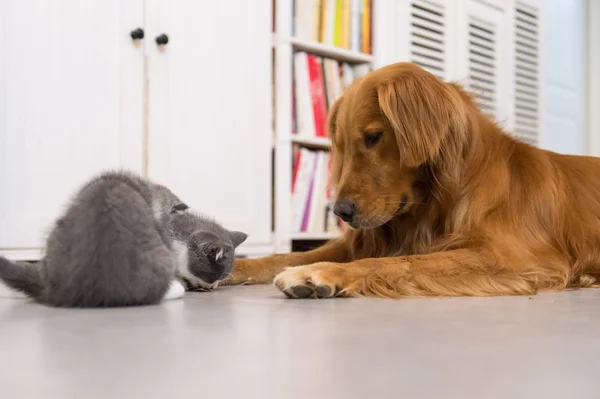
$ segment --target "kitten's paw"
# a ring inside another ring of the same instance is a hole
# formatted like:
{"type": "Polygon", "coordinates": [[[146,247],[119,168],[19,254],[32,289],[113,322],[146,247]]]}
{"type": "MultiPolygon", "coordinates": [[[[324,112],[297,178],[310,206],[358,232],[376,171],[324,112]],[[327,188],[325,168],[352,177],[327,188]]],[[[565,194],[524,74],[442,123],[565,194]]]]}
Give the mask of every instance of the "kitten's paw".
{"type": "Polygon", "coordinates": [[[185,292],[185,288],[179,281],[175,280],[173,280],[170,284],[169,288],[165,295],[164,294],[163,300],[167,300],[178,299],[183,297],[185,292]]]}

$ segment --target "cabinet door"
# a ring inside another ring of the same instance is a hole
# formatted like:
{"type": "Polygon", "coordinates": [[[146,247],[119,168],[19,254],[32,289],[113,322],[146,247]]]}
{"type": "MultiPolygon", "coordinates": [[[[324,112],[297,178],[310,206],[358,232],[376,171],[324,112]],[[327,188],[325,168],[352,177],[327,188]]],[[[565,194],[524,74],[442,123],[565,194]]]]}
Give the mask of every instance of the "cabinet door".
{"type": "Polygon", "coordinates": [[[92,175],[103,169],[123,166],[142,171],[143,51],[133,45],[129,31],[143,25],[143,0],[0,0],[0,249],[6,254],[40,250],[48,229],[74,190],[92,175]]]}
{"type": "Polygon", "coordinates": [[[271,139],[272,135],[271,72],[271,0],[183,1],[146,0],[146,13],[149,53],[148,171],[151,178],[168,186],[193,208],[213,217],[228,228],[241,230],[251,235],[245,245],[268,244],[271,239],[271,139]],[[168,43],[160,48],[154,38],[163,33],[168,36],[168,43]]]}

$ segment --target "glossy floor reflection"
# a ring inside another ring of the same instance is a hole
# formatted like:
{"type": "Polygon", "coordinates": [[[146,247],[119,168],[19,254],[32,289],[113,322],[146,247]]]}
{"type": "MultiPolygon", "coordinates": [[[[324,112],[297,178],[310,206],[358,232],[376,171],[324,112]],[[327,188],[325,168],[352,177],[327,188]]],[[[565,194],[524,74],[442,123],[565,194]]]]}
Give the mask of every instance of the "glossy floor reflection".
{"type": "Polygon", "coordinates": [[[222,288],[212,293],[187,294],[184,300],[173,301],[157,306],[120,309],[71,310],[48,308],[31,303],[0,286],[0,391],[3,398],[83,399],[88,398],[282,398],[545,398],[598,398],[598,372],[600,368],[600,289],[538,295],[534,297],[383,300],[371,299],[287,300],[272,286],[222,288]]]}

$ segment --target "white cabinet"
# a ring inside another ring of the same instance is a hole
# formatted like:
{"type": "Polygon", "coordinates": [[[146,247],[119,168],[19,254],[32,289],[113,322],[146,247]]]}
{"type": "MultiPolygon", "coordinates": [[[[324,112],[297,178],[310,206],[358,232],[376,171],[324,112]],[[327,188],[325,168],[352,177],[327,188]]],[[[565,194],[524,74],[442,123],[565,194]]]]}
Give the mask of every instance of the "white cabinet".
{"type": "Polygon", "coordinates": [[[272,140],[271,113],[271,1],[230,0],[226,2],[202,2],[146,0],[147,28],[149,32],[166,33],[169,40],[162,50],[152,43],[148,50],[149,54],[148,76],[150,84],[149,99],[148,171],[150,177],[167,185],[193,207],[213,216],[226,226],[251,233],[246,244],[268,244],[271,239],[271,147],[272,140]]]}
{"type": "Polygon", "coordinates": [[[129,31],[143,23],[142,1],[18,0],[0,0],[0,249],[22,251],[39,249],[44,241],[45,234],[72,191],[100,169],[123,166],[140,170],[142,155],[142,51],[132,46],[129,31]]]}
{"type": "Polygon", "coordinates": [[[73,191],[92,175],[106,168],[125,167],[147,175],[170,187],[194,208],[213,216],[227,227],[243,230],[250,235],[241,252],[254,246],[269,246],[271,238],[271,44],[270,36],[271,1],[202,2],[143,0],[52,0],[0,0],[0,253],[15,258],[35,258],[41,249],[48,229],[73,191]],[[145,38],[135,44],[129,34],[137,27],[145,30],[145,38]],[[158,47],[154,38],[163,33],[170,37],[167,45],[158,47]]]}

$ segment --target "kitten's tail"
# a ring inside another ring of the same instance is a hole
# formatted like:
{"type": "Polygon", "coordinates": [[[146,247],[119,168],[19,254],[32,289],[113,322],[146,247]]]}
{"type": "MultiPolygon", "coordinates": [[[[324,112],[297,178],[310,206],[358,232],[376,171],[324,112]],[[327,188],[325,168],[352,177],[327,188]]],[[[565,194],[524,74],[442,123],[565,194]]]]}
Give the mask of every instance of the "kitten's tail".
{"type": "Polygon", "coordinates": [[[10,261],[0,256],[0,278],[5,284],[14,289],[24,293],[34,298],[38,298],[40,296],[42,289],[42,283],[40,273],[40,267],[32,264],[18,264],[10,261]]]}

